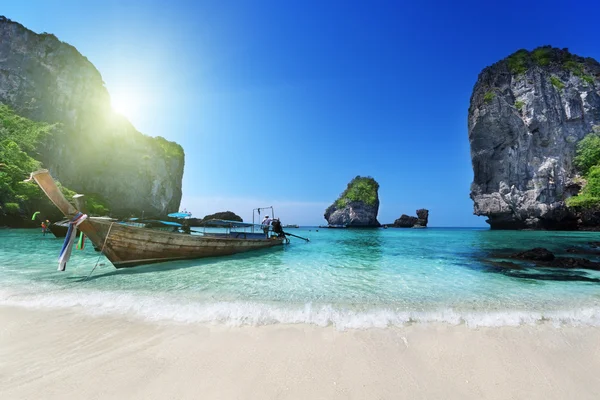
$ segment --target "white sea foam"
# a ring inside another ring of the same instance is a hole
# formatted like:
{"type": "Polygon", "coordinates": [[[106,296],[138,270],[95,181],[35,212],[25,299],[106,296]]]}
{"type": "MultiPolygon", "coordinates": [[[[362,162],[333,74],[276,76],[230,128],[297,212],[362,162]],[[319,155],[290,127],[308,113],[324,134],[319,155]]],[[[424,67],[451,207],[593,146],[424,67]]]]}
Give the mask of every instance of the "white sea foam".
{"type": "Polygon", "coordinates": [[[290,304],[235,301],[231,302],[217,301],[208,302],[190,301],[163,296],[154,296],[104,291],[74,291],[60,290],[25,293],[21,290],[9,289],[1,289],[0,294],[0,305],[34,308],[76,308],[93,315],[103,315],[118,314],[150,321],[186,323],[215,323],[238,326],[244,325],[294,324],[303,323],[325,326],[332,325],[339,330],[350,329],[381,328],[405,325],[411,323],[445,323],[455,325],[464,324],[470,327],[485,327],[531,325],[546,322],[557,326],[572,325],[600,326],[600,307],[594,306],[569,310],[525,311],[514,310],[494,311],[470,311],[453,308],[439,309],[428,311],[412,311],[381,307],[364,310],[357,310],[341,305],[324,304],[320,305],[314,304],[294,305],[290,304]]]}

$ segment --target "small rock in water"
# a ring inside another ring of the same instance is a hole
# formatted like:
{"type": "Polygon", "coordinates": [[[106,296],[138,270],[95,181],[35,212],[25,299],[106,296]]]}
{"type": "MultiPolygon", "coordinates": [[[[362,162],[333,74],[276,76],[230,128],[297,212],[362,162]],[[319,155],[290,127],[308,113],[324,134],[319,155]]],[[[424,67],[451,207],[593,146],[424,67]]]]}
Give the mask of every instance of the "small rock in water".
{"type": "Polygon", "coordinates": [[[544,248],[536,248],[517,253],[511,256],[511,258],[515,258],[520,259],[536,261],[551,261],[555,259],[554,254],[548,250],[544,248]]]}

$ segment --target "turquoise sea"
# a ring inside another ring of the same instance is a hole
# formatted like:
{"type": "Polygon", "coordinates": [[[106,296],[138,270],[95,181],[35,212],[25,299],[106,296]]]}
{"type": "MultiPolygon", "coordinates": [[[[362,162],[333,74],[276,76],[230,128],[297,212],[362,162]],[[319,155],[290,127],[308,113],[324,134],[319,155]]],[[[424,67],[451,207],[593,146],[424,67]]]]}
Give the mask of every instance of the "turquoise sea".
{"type": "Polygon", "coordinates": [[[448,228],[349,230],[302,228],[287,231],[312,239],[309,244],[296,239],[282,249],[268,250],[230,257],[176,262],[118,270],[89,245],[82,251],[74,250],[65,272],[57,271],[57,258],[63,241],[52,236],[43,237],[38,230],[0,229],[0,304],[36,308],[54,308],[73,307],[92,314],[122,314],[146,320],[187,323],[201,322],[256,325],[282,323],[310,323],[324,326],[333,325],[339,329],[395,326],[411,323],[441,322],[474,326],[500,326],[538,323],[600,325],[600,272],[580,270],[505,270],[488,265],[482,260],[496,252],[513,251],[543,246],[562,256],[567,247],[589,248],[588,241],[600,241],[599,233],[569,232],[493,231],[482,229],[454,229],[448,228]],[[88,280],[87,276],[99,259],[99,265],[88,280]]]}

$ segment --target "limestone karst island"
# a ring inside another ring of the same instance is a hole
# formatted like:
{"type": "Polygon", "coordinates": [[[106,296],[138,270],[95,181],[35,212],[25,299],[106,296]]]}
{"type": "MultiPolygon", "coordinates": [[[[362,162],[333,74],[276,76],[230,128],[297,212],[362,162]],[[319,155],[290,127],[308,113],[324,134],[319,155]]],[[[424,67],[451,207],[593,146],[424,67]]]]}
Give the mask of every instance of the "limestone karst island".
{"type": "Polygon", "coordinates": [[[32,0],[3,2],[0,19],[0,399],[567,399],[600,400],[600,71],[597,21],[600,1],[541,2],[315,2],[90,1],[32,0]]]}
{"type": "Polygon", "coordinates": [[[600,164],[600,64],[594,59],[581,57],[563,49],[546,46],[531,51],[520,50],[482,71],[472,92],[468,121],[474,177],[471,190],[476,215],[487,216],[491,229],[598,229],[600,225],[600,169],[596,169],[600,164]]]}

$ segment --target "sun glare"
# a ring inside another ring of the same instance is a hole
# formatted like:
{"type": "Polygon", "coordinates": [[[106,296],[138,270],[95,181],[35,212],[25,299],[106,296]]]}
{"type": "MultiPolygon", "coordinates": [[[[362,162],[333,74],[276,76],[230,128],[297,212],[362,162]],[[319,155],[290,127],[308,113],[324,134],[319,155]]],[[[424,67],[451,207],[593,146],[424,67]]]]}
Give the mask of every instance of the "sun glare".
{"type": "Polygon", "coordinates": [[[113,111],[126,117],[131,120],[136,117],[135,116],[139,106],[139,99],[136,94],[136,93],[130,90],[125,91],[116,91],[113,93],[111,93],[111,106],[113,111]]]}

